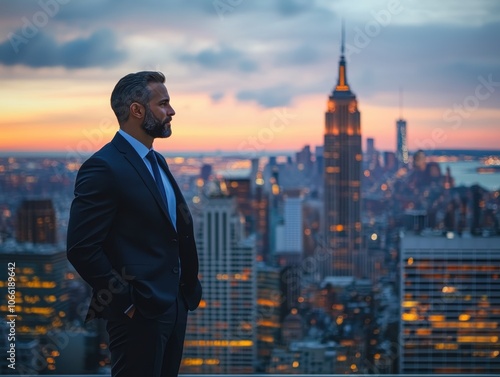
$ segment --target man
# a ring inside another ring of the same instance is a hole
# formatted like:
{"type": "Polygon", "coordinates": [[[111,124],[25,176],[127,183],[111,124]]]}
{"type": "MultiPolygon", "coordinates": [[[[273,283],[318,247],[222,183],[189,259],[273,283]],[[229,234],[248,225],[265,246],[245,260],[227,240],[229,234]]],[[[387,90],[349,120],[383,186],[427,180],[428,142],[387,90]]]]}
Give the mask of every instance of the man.
{"type": "Polygon", "coordinates": [[[152,149],[154,139],[171,136],[171,121],[174,114],[163,73],[146,71],[127,75],[116,84],[111,96],[111,106],[117,117],[120,129],[112,140],[83,164],[78,173],[75,186],[75,197],[71,207],[67,241],[67,257],[80,275],[92,288],[93,293],[86,320],[97,318],[106,318],[113,377],[142,377],[177,376],[181,360],[188,310],[195,310],[201,300],[201,287],[198,277],[198,259],[191,216],[181,192],[161,155],[152,149]]]}

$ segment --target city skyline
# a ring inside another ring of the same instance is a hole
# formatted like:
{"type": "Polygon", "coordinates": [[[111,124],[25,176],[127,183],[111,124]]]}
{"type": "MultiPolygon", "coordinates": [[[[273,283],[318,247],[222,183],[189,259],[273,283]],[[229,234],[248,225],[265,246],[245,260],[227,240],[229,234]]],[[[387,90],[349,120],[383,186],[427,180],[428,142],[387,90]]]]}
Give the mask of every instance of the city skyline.
{"type": "MultiPolygon", "coordinates": [[[[478,243],[498,244],[500,232],[498,213],[500,195],[497,177],[495,187],[487,190],[471,182],[465,186],[454,185],[457,181],[434,162],[421,161],[401,175],[391,166],[370,166],[370,161],[365,161],[361,197],[365,200],[361,217],[363,244],[366,249],[366,276],[320,276],[330,257],[324,250],[321,234],[323,202],[320,195],[323,162],[305,148],[292,157],[280,161],[273,157],[263,166],[256,160],[245,176],[217,177],[217,171],[232,164],[223,158],[173,158],[170,166],[192,207],[200,260],[200,275],[204,289],[203,303],[191,318],[189,332],[194,335],[186,342],[184,365],[190,372],[231,373],[229,368],[246,366],[259,373],[338,373],[363,372],[390,373],[414,366],[440,368],[436,363],[398,363],[401,348],[388,347],[389,343],[405,345],[398,340],[400,321],[408,321],[403,332],[422,345],[417,357],[430,357],[437,362],[460,348],[454,370],[466,371],[470,354],[481,371],[494,373],[498,368],[498,341],[486,331],[498,327],[498,310],[493,306],[498,278],[490,245],[481,256],[476,251],[478,243]],[[423,277],[402,294],[398,293],[403,284],[403,273],[413,267],[423,277]],[[401,235],[428,244],[427,248],[406,247],[401,235]],[[435,271],[416,249],[426,249],[437,263],[435,271]],[[457,327],[458,338],[442,341],[434,338],[457,327]],[[434,251],[446,249],[442,245],[451,246],[449,263],[434,251]],[[296,242],[287,244],[282,240],[294,232],[303,234],[296,242]],[[253,248],[266,237],[270,240],[261,253],[253,248]],[[433,281],[433,293],[428,301],[428,288],[419,281],[433,281]],[[456,257],[469,256],[459,272],[456,257]],[[426,303],[441,299],[445,306],[436,308],[426,303]],[[461,306],[460,296],[468,306],[459,312],[453,309],[461,306]],[[251,365],[250,348],[257,347],[251,365]],[[418,297],[408,297],[411,292],[424,292],[418,297]],[[288,200],[296,195],[305,195],[294,202],[288,200]],[[400,308],[410,312],[401,318],[400,308]],[[466,294],[471,291],[475,292],[471,301],[466,294]],[[443,265],[452,275],[446,277],[443,265]],[[464,275],[470,280],[459,283],[464,275]],[[244,233],[249,237],[232,237],[244,233]]],[[[107,341],[94,327],[84,327],[86,287],[74,270],[21,258],[24,254],[44,256],[46,250],[57,250],[64,255],[64,244],[43,244],[55,234],[65,237],[77,163],[68,162],[65,158],[33,157],[17,158],[0,158],[0,253],[4,260],[16,262],[16,310],[33,314],[31,323],[43,323],[47,310],[56,309],[55,336],[35,338],[25,347],[18,343],[17,366],[39,372],[46,367],[60,373],[103,373],[109,365],[107,341]],[[39,287],[53,289],[42,271],[65,272],[64,287],[57,296],[27,290],[39,287]],[[53,351],[34,366],[32,354],[46,355],[49,348],[53,351]],[[42,201],[31,199],[28,207],[23,200],[39,196],[48,198],[42,201]],[[67,310],[58,310],[56,305],[67,303],[67,310]],[[40,231],[44,231],[43,237],[29,238],[40,231]]],[[[7,323],[2,322],[0,348],[5,351],[7,323]]],[[[19,335],[28,329],[25,315],[18,323],[19,335]]],[[[8,295],[4,295],[0,311],[6,312],[8,295]]],[[[7,289],[7,279],[5,274],[0,285],[7,289]]],[[[8,368],[5,358],[0,369],[8,368]]],[[[482,183],[487,176],[478,174],[482,183]]]]}
{"type": "Polygon", "coordinates": [[[162,152],[224,150],[259,153],[274,150],[298,150],[305,145],[322,146],[325,98],[335,86],[340,46],[341,19],[345,20],[348,77],[359,101],[364,147],[366,138],[375,138],[375,148],[385,150],[396,150],[395,122],[401,115],[408,123],[408,149],[497,149],[499,111],[497,103],[500,80],[500,56],[495,40],[500,28],[500,4],[484,1],[462,1],[458,10],[454,1],[360,1],[354,5],[346,0],[332,1],[200,1],[188,5],[180,1],[169,2],[169,8],[160,8],[161,2],[152,1],[146,6],[127,1],[119,8],[110,3],[77,3],[59,0],[44,0],[37,2],[2,3],[0,34],[0,93],[3,115],[0,125],[0,150],[5,151],[75,151],[86,155],[100,148],[117,131],[117,123],[109,105],[109,95],[116,81],[126,73],[142,70],[162,70],[166,75],[173,106],[178,111],[172,122],[173,139],[157,141],[155,147],[162,152]],[[404,93],[402,115],[399,108],[399,89],[404,93]]]}

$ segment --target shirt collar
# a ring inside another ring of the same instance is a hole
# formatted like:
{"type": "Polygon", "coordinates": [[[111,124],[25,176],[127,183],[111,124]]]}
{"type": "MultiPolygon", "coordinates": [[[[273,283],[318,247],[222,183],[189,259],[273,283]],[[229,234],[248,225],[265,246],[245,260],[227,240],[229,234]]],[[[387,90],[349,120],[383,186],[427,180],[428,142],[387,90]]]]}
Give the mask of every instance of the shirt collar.
{"type": "Polygon", "coordinates": [[[132,136],[127,133],[121,129],[117,131],[127,140],[142,159],[146,158],[146,156],[150,150],[143,144],[132,136]]]}

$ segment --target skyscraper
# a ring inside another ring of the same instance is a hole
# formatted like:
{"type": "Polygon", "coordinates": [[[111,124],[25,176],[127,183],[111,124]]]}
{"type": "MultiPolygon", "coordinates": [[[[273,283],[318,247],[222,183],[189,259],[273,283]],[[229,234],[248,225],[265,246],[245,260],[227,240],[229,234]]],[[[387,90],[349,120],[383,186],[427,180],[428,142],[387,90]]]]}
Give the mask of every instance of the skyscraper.
{"type": "Polygon", "coordinates": [[[22,202],[17,214],[16,233],[16,238],[18,242],[28,242],[38,244],[54,244],[57,242],[56,235],[56,228],[55,211],[53,205],[52,200],[48,199],[40,199],[38,200],[25,200],[22,202]]]}
{"type": "Polygon", "coordinates": [[[375,143],[374,138],[367,138],[366,143],[367,141],[367,147],[366,152],[367,160],[369,161],[375,152],[375,143]]]}
{"type": "Polygon", "coordinates": [[[251,181],[249,177],[228,176],[224,178],[229,195],[234,197],[236,202],[237,208],[244,217],[245,221],[245,234],[247,235],[255,232],[255,224],[252,203],[251,181]]]}
{"type": "Polygon", "coordinates": [[[284,193],[283,216],[284,224],[276,228],[277,234],[277,238],[276,251],[278,254],[283,253],[290,253],[302,255],[303,251],[303,237],[304,233],[303,228],[303,195],[301,190],[288,190],[284,193]]]}
{"type": "Polygon", "coordinates": [[[363,159],[365,163],[367,168],[371,171],[373,171],[379,168],[380,166],[379,156],[379,152],[375,149],[375,142],[374,138],[367,138],[366,141],[366,150],[364,154],[363,155],[363,159]]]}
{"type": "Polygon", "coordinates": [[[409,155],[407,141],[407,127],[406,120],[400,118],[396,123],[397,133],[397,145],[396,156],[398,163],[398,167],[406,166],[409,161],[409,155]]]}
{"type": "Polygon", "coordinates": [[[263,185],[256,184],[252,202],[253,204],[255,223],[256,244],[257,256],[259,260],[267,261],[271,261],[271,254],[269,244],[269,198],[268,194],[265,190],[263,185]]]}
{"type": "Polygon", "coordinates": [[[394,152],[386,151],[385,151],[383,155],[384,165],[384,170],[388,172],[393,172],[397,171],[397,160],[394,152]]]}
{"type": "Polygon", "coordinates": [[[200,262],[200,279],[204,289],[203,298],[199,308],[190,314],[187,327],[183,361],[181,368],[182,373],[206,373],[218,375],[224,374],[253,373],[256,359],[256,259],[255,240],[244,238],[244,223],[236,208],[235,198],[221,195],[206,198],[199,218],[195,218],[196,233],[200,262]]]}
{"type": "MultiPolygon", "coordinates": [[[[69,305],[68,296],[66,292],[65,279],[67,264],[66,252],[60,245],[21,243],[10,240],[0,245],[0,262],[5,268],[0,271],[0,288],[5,294],[0,297],[0,317],[6,321],[15,319],[15,338],[17,354],[17,370],[28,372],[39,372],[44,373],[57,370],[59,354],[63,351],[58,335],[64,331],[64,323],[69,305]],[[12,286],[9,280],[9,271],[6,266],[15,267],[15,301],[8,298],[7,289],[12,286]],[[40,355],[35,364],[32,362],[34,355],[40,355]],[[50,349],[51,353],[44,353],[42,349],[50,349]],[[27,352],[29,352],[27,359],[23,361],[27,352]]],[[[0,339],[0,349],[7,338],[0,339]]]]}
{"type": "Polygon", "coordinates": [[[280,272],[279,268],[268,265],[260,261],[257,265],[257,318],[256,322],[257,328],[257,358],[259,365],[258,367],[261,372],[267,366],[270,361],[272,351],[278,342],[280,329],[281,325],[279,320],[281,300],[280,283],[280,272]]]}
{"type": "Polygon", "coordinates": [[[341,53],[338,71],[338,82],[328,100],[325,118],[324,151],[324,170],[325,240],[327,249],[332,252],[331,266],[327,267],[325,274],[344,276],[360,275],[357,263],[362,244],[361,238],[360,189],[362,154],[360,119],[360,114],[357,107],[357,99],[347,83],[346,68],[346,63],[344,55],[344,32],[343,30],[341,53]]]}
{"type": "Polygon", "coordinates": [[[318,176],[320,180],[322,184],[323,178],[322,180],[324,168],[324,147],[322,146],[316,146],[315,151],[315,163],[314,174],[318,176]]]}
{"type": "Polygon", "coordinates": [[[401,328],[399,332],[399,357],[401,374],[465,374],[478,376],[489,373],[497,375],[500,371],[500,346],[498,329],[500,325],[500,281],[498,273],[500,262],[500,239],[496,237],[470,237],[414,236],[404,235],[401,246],[401,328]]]}
{"type": "Polygon", "coordinates": [[[308,146],[307,144],[301,151],[296,153],[296,162],[299,169],[300,170],[305,170],[307,174],[311,174],[312,172],[312,155],[309,144],[308,146]]]}

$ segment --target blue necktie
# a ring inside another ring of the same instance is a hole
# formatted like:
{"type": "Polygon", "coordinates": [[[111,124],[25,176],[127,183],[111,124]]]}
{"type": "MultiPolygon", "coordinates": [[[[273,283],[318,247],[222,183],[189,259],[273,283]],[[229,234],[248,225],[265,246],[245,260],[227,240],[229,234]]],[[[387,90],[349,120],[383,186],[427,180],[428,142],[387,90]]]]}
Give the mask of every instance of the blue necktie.
{"type": "MultiPolygon", "coordinates": [[[[151,164],[155,181],[157,185],[161,195],[164,201],[170,221],[174,224],[175,229],[175,225],[170,214],[165,190],[159,169],[158,162],[157,158],[154,151],[150,150],[146,157],[151,164]]],[[[178,260],[179,276],[180,278],[181,266],[180,259],[178,260]]]]}
{"type": "Polygon", "coordinates": [[[167,209],[167,213],[169,213],[168,205],[165,188],[163,184],[163,181],[160,174],[158,163],[154,150],[150,150],[146,157],[149,161],[151,164],[153,172],[154,178],[156,182],[158,189],[163,199],[165,205],[167,209]]]}

